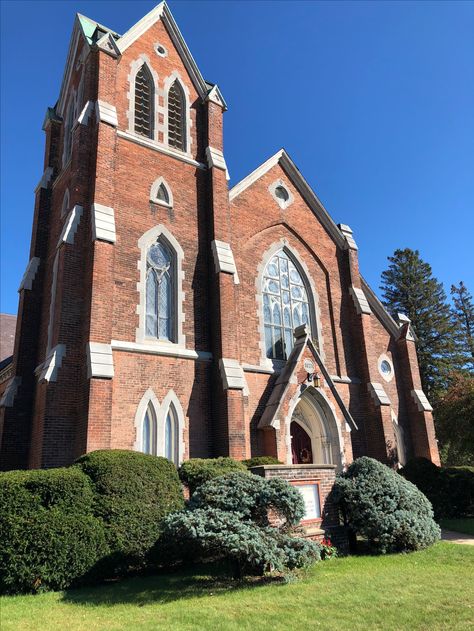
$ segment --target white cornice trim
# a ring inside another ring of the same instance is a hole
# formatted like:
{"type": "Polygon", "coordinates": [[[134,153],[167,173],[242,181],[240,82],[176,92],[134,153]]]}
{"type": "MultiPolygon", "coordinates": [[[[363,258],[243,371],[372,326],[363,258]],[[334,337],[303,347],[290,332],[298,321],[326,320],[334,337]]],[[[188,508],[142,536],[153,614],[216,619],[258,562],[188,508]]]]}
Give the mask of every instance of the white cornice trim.
{"type": "Polygon", "coordinates": [[[321,202],[284,149],[282,149],[275,154],[232,188],[229,193],[230,202],[234,199],[271,169],[271,168],[279,163],[285,172],[323,226],[339,247],[344,248],[346,242],[345,238],[321,202]]]}
{"type": "Polygon", "coordinates": [[[117,136],[135,143],[139,145],[144,146],[164,154],[201,169],[207,169],[206,165],[191,158],[181,152],[170,149],[160,145],[155,141],[137,136],[129,132],[117,130],[117,136]]]}
{"type": "Polygon", "coordinates": [[[212,358],[212,353],[203,351],[196,351],[177,345],[166,343],[154,344],[150,344],[126,341],[112,340],[111,345],[112,349],[118,351],[132,352],[162,356],[167,356],[179,358],[183,358],[200,361],[210,361],[212,358]]]}

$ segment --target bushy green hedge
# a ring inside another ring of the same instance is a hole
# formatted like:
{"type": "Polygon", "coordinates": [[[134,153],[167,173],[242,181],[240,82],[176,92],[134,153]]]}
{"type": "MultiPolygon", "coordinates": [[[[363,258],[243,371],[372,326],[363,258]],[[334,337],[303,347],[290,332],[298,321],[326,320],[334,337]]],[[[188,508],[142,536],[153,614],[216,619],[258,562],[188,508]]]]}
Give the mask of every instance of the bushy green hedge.
{"type": "Polygon", "coordinates": [[[417,486],[428,498],[432,504],[436,518],[474,516],[474,467],[438,467],[430,461],[424,458],[415,458],[408,462],[400,472],[405,478],[417,486]]]}
{"type": "Polygon", "coordinates": [[[79,470],[73,468],[9,472],[0,474],[0,590],[5,593],[32,592],[50,589],[61,589],[86,580],[99,560],[108,553],[102,522],[92,515],[93,493],[89,479],[79,470]]]}
{"type": "Polygon", "coordinates": [[[304,514],[304,502],[299,492],[285,481],[280,479],[268,480],[240,472],[235,472],[212,479],[200,486],[191,498],[186,510],[168,516],[163,523],[163,532],[156,549],[158,557],[172,563],[183,561],[210,560],[226,560],[233,565],[234,575],[239,577],[246,573],[262,573],[268,569],[280,570],[302,566],[320,558],[320,546],[314,542],[290,536],[290,527],[298,523],[304,514]],[[267,516],[270,509],[274,518],[278,518],[279,527],[271,527],[267,516]]]}
{"type": "Polygon", "coordinates": [[[160,535],[161,521],[168,513],[184,508],[184,500],[181,485],[174,465],[168,459],[125,450],[100,450],[82,456],[75,465],[90,478],[94,492],[93,514],[104,522],[106,539],[110,549],[109,562],[104,571],[125,571],[130,567],[139,567],[145,564],[148,553],[160,535]]]}
{"type": "Polygon", "coordinates": [[[440,529],[434,521],[432,508],[430,503],[420,490],[393,470],[377,461],[367,457],[362,457],[352,463],[344,474],[337,476],[331,498],[341,510],[346,522],[353,532],[367,539],[371,547],[379,552],[406,551],[422,549],[434,543],[440,536],[440,529]]]}
{"type": "Polygon", "coordinates": [[[273,465],[284,464],[276,458],[272,456],[257,456],[243,461],[241,462],[249,469],[253,467],[265,465],[273,465]]]}
{"type": "Polygon", "coordinates": [[[201,485],[210,480],[228,473],[239,471],[248,471],[243,463],[228,457],[219,457],[211,459],[202,459],[196,458],[185,461],[181,466],[178,471],[180,479],[188,487],[191,494],[201,485]]]}

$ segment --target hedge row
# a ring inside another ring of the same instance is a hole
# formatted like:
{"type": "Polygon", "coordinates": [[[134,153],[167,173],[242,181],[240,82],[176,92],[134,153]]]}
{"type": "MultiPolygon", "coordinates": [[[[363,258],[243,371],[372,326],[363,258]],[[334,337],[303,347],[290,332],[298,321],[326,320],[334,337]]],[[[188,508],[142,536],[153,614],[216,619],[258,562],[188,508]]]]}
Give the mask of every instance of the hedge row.
{"type": "Polygon", "coordinates": [[[424,458],[415,458],[407,463],[400,473],[408,480],[417,486],[428,498],[432,504],[436,518],[474,516],[474,467],[438,467],[430,461],[424,458]]]}
{"type": "Polygon", "coordinates": [[[93,452],[83,457],[71,468],[8,472],[0,475],[0,591],[4,593],[33,592],[50,589],[55,590],[111,576],[116,576],[145,565],[149,551],[159,537],[161,519],[170,512],[181,509],[184,505],[181,486],[175,468],[168,460],[134,452],[114,450],[93,452]]]}

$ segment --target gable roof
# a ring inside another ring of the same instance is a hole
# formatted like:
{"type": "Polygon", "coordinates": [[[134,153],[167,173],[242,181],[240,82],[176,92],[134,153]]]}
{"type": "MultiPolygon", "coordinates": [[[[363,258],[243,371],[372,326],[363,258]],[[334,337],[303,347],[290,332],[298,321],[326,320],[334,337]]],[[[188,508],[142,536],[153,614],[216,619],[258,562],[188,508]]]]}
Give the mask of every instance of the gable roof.
{"type": "MultiPolygon", "coordinates": [[[[228,194],[231,201],[238,197],[241,193],[251,186],[277,164],[281,166],[310,208],[337,245],[342,248],[346,249],[346,239],[341,230],[331,217],[317,196],[294,163],[286,151],[282,148],[233,187],[228,194]]],[[[370,305],[375,313],[389,332],[397,338],[400,332],[400,327],[388,312],[365,280],[361,277],[362,287],[370,305]]]]}
{"type": "Polygon", "coordinates": [[[72,69],[72,64],[79,39],[82,36],[89,47],[94,46],[104,35],[109,34],[113,37],[120,55],[144,33],[158,21],[162,20],[183,62],[200,97],[205,100],[212,91],[217,91],[223,108],[227,109],[226,103],[217,85],[211,84],[205,81],[178,27],[166,2],[161,2],[122,35],[95,21],[81,14],[76,15],[68,51],[68,55],[57,106],[60,113],[62,113],[68,84],[72,69]]]}
{"type": "Polygon", "coordinates": [[[233,187],[228,194],[231,201],[253,184],[277,164],[281,166],[310,208],[335,242],[341,248],[345,248],[345,238],[336,224],[330,216],[317,196],[294,163],[286,151],[282,148],[261,165],[233,187]]]}
{"type": "Polygon", "coordinates": [[[306,325],[302,325],[295,330],[295,343],[287,361],[275,384],[258,426],[260,428],[277,426],[278,418],[282,404],[295,375],[300,361],[306,348],[310,350],[330,389],[346,421],[353,429],[357,430],[358,428],[348,409],[340,396],[330,375],[323,362],[321,357],[310,336],[307,330],[306,325]]]}

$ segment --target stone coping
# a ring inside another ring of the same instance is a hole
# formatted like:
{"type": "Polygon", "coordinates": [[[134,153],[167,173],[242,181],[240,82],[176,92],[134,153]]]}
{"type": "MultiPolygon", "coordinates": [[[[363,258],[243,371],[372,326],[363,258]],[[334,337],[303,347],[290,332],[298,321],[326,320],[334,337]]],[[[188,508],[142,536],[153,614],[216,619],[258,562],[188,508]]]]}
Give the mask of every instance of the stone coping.
{"type": "Polygon", "coordinates": [[[251,466],[251,470],[260,470],[269,471],[273,470],[280,471],[301,469],[306,470],[319,470],[324,469],[335,470],[337,465],[329,464],[293,464],[291,465],[260,465],[252,467],[251,466]]]}

